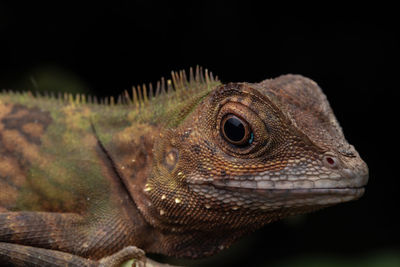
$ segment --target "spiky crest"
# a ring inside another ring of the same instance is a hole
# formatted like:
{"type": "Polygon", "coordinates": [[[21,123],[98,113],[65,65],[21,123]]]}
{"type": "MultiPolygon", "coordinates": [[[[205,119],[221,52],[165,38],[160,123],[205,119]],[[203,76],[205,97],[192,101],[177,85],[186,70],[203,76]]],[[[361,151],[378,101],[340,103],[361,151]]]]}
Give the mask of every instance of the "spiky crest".
{"type": "Polygon", "coordinates": [[[117,104],[126,104],[134,106],[137,108],[144,106],[156,98],[172,96],[173,92],[175,97],[184,97],[188,96],[197,90],[214,83],[219,82],[218,77],[214,78],[213,74],[206,69],[203,71],[202,67],[197,66],[196,69],[190,68],[189,73],[189,78],[187,78],[186,72],[182,70],[176,72],[174,71],[171,72],[171,79],[166,80],[163,76],[160,81],[157,81],[155,89],[151,83],[148,84],[148,90],[145,84],[132,87],[132,91],[131,95],[126,89],[118,98],[117,104]]]}
{"type": "Polygon", "coordinates": [[[172,71],[170,79],[161,78],[154,87],[152,83],[135,86],[133,86],[131,92],[126,90],[115,99],[113,96],[98,99],[97,97],[89,94],[76,94],[68,93],[40,92],[36,91],[20,92],[9,90],[3,90],[3,94],[27,94],[32,97],[37,98],[41,98],[52,99],[64,104],[68,103],[72,103],[77,105],[82,104],[109,105],[111,106],[118,105],[127,105],[132,106],[138,109],[141,107],[145,106],[157,98],[168,97],[182,97],[184,98],[205,87],[219,82],[219,79],[206,69],[203,72],[203,68],[197,65],[194,71],[190,66],[188,78],[185,70],[176,71],[172,71]]]}

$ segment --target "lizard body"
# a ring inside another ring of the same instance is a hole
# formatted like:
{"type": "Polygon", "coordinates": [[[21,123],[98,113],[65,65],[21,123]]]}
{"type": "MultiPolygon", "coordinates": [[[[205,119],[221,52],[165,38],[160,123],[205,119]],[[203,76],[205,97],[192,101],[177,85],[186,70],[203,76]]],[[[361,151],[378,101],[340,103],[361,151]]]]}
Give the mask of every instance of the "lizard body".
{"type": "Polygon", "coordinates": [[[188,79],[184,72],[172,73],[172,81],[161,82],[154,91],[143,86],[116,103],[112,98],[106,103],[99,104],[83,96],[35,97],[28,93],[2,93],[0,99],[0,262],[19,265],[36,263],[41,266],[56,266],[64,264],[113,266],[140,253],[136,248],[149,252],[182,257],[196,258],[211,255],[227,247],[241,236],[257,229],[268,223],[290,215],[308,212],[361,197],[368,179],[368,169],[352,145],[348,144],[324,94],[315,82],[298,75],[286,75],[256,83],[234,83],[222,84],[210,74],[197,69],[196,74],[191,71],[188,79]]]}

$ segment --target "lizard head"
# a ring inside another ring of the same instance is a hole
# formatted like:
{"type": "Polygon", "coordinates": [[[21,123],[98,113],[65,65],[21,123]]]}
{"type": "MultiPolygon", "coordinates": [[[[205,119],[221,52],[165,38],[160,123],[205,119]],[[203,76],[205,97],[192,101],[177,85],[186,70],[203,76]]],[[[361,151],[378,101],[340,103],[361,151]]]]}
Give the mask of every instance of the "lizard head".
{"type": "MultiPolygon", "coordinates": [[[[178,231],[185,231],[189,226],[191,231],[220,231],[229,230],[241,233],[258,228],[266,223],[294,214],[303,213],[361,197],[368,179],[368,168],[358,154],[354,147],[348,144],[324,94],[314,81],[297,75],[287,75],[255,84],[243,83],[232,83],[219,86],[194,102],[179,117],[178,123],[162,132],[162,137],[155,144],[152,176],[147,182],[152,189],[148,193],[160,221],[178,231]]],[[[241,234],[233,235],[229,238],[234,239],[241,234]]]]}

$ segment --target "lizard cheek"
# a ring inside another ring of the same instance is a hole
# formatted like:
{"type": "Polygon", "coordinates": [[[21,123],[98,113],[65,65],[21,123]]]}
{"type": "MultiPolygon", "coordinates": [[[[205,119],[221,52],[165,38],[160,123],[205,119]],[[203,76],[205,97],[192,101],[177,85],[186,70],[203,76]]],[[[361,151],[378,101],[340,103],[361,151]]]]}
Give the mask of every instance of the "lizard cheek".
{"type": "Polygon", "coordinates": [[[175,167],[178,161],[179,157],[179,152],[176,148],[172,148],[168,151],[167,151],[164,157],[164,164],[170,172],[171,171],[175,168],[175,167]]]}

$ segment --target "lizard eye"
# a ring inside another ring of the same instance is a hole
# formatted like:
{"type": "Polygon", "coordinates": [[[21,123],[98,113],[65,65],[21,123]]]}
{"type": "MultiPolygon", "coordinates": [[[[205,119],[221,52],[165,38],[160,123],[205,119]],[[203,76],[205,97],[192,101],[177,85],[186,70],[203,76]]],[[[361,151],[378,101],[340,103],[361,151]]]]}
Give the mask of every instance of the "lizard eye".
{"type": "Polygon", "coordinates": [[[234,145],[240,146],[244,146],[249,145],[254,141],[254,135],[248,123],[240,118],[232,114],[227,114],[221,121],[221,127],[220,127],[222,135],[226,141],[234,145]]]}

